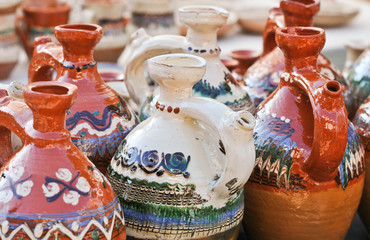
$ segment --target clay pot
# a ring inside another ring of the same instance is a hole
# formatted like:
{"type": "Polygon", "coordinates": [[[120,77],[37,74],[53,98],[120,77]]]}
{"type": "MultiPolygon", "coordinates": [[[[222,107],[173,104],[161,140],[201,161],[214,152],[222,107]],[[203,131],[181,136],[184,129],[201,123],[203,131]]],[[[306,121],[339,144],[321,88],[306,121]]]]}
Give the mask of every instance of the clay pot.
{"type": "Polygon", "coordinates": [[[97,65],[93,57],[93,51],[94,47],[99,41],[102,35],[102,29],[100,26],[91,24],[68,24],[55,27],[55,37],[60,42],[61,46],[52,42],[50,38],[42,38],[35,41],[35,50],[30,63],[29,72],[29,82],[51,80],[53,68],[57,71],[56,81],[63,82],[73,83],[79,88],[79,92],[76,102],[68,112],[66,123],[67,128],[71,133],[73,143],[104,173],[119,144],[137,123],[138,121],[134,113],[128,107],[124,100],[102,80],[97,70],[97,65]]]}
{"type": "Polygon", "coordinates": [[[18,17],[16,20],[16,26],[17,32],[21,38],[23,45],[28,56],[31,58],[32,56],[34,46],[33,45],[35,38],[41,36],[53,36],[54,31],[54,27],[68,22],[69,15],[71,8],[67,3],[54,0],[50,0],[48,1],[26,1],[21,7],[23,15],[18,17]]]}
{"type": "Polygon", "coordinates": [[[249,239],[334,239],[344,239],[358,207],[363,189],[365,165],[363,155],[364,151],[359,136],[353,126],[348,120],[341,92],[342,88],[340,84],[320,74],[317,68],[318,57],[325,42],[324,30],[317,28],[290,27],[276,30],[276,41],[285,56],[285,70],[281,75],[281,80],[278,87],[258,108],[254,138],[256,149],[256,161],[254,170],[245,188],[245,212],[244,225],[249,239]]]}
{"type": "MultiPolygon", "coordinates": [[[[370,166],[370,128],[369,126],[370,98],[366,98],[368,99],[361,105],[356,114],[353,121],[360,136],[361,136],[365,149],[365,162],[366,166],[370,166]]],[[[367,229],[369,237],[370,235],[370,171],[366,170],[365,184],[363,193],[359,207],[358,212],[367,229]]]]}
{"type": "Polygon", "coordinates": [[[362,103],[367,99],[370,93],[370,47],[363,52],[353,65],[353,66],[348,75],[347,79],[351,87],[353,95],[354,101],[354,109],[357,110],[362,103]]]}
{"type": "Polygon", "coordinates": [[[148,69],[150,76],[160,85],[160,93],[154,114],[135,128],[123,142],[113,159],[108,171],[108,176],[124,210],[129,239],[237,239],[243,211],[243,187],[252,170],[255,158],[252,130],[254,126],[254,117],[247,111],[234,112],[224,105],[212,99],[192,97],[192,87],[206,72],[206,62],[203,58],[187,54],[170,54],[155,57],[148,60],[148,69]]]}
{"type": "Polygon", "coordinates": [[[228,16],[228,12],[222,8],[210,6],[195,6],[182,7],[178,10],[180,21],[188,27],[188,29],[186,37],[175,35],[163,35],[152,37],[148,36],[142,29],[136,32],[132,41],[126,48],[119,60],[119,64],[125,67],[125,79],[131,98],[141,107],[140,118],[144,119],[148,117],[153,113],[158,96],[158,90],[152,91],[145,77],[144,64],[147,59],[154,56],[167,53],[181,52],[193,54],[205,58],[207,62],[207,69],[203,78],[193,86],[193,92],[195,96],[200,96],[212,98],[221,102],[235,110],[247,110],[253,113],[255,109],[246,91],[235,80],[228,69],[222,63],[220,59],[220,49],[217,42],[217,29],[225,24],[228,16]]]}
{"type": "Polygon", "coordinates": [[[238,67],[232,71],[233,76],[239,84],[245,85],[244,79],[244,75],[248,68],[255,63],[260,56],[261,55],[257,52],[252,50],[235,50],[230,53],[232,58],[238,61],[239,63],[238,67]]]}
{"type": "Polygon", "coordinates": [[[39,82],[27,85],[24,90],[24,98],[26,103],[14,101],[9,98],[1,100],[0,109],[0,124],[8,128],[19,135],[24,141],[23,147],[1,167],[0,173],[2,177],[0,183],[1,239],[49,239],[53,238],[64,239],[98,239],[104,236],[105,239],[125,239],[125,228],[123,216],[119,203],[109,183],[99,170],[74,146],[70,139],[70,135],[65,126],[65,117],[68,110],[76,99],[77,93],[77,87],[69,83],[46,82],[39,82]]]}
{"type": "MultiPolygon", "coordinates": [[[[280,75],[284,69],[284,55],[278,47],[273,48],[276,44],[274,38],[276,29],[284,25],[287,27],[301,26],[306,27],[312,26],[314,17],[319,10],[320,4],[319,0],[284,0],[280,2],[280,11],[274,9],[270,12],[270,16],[267,22],[264,35],[264,48],[262,56],[259,60],[248,69],[244,79],[246,84],[246,88],[256,106],[257,106],[271,94],[278,86],[280,79],[280,75]],[[283,23],[281,19],[281,12],[283,13],[284,19],[283,23]]],[[[333,65],[329,60],[322,55],[320,55],[318,61],[318,68],[322,74],[333,80],[340,82],[344,89],[343,93],[344,99],[349,116],[353,110],[353,98],[349,87],[338,68],[333,65]]]]}

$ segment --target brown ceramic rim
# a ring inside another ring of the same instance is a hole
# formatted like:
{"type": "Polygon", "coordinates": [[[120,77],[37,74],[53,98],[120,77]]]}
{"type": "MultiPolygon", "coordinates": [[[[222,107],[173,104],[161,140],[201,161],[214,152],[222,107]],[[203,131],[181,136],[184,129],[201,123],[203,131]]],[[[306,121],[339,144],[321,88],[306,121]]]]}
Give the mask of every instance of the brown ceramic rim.
{"type": "Polygon", "coordinates": [[[73,97],[74,92],[78,89],[75,85],[69,83],[49,82],[35,82],[29,84],[25,86],[23,91],[25,95],[38,96],[49,95],[47,96],[53,95],[57,95],[59,99],[60,98],[69,98],[73,97]]]}
{"type": "Polygon", "coordinates": [[[290,39],[299,38],[315,38],[320,37],[325,34],[324,30],[320,28],[314,27],[286,27],[282,28],[278,28],[275,33],[285,38],[289,37],[290,39]]]}
{"type": "Polygon", "coordinates": [[[102,28],[100,25],[94,24],[64,24],[55,27],[55,31],[57,31],[67,33],[75,33],[76,31],[81,32],[85,32],[91,34],[98,34],[101,30],[102,32],[102,28]]]}

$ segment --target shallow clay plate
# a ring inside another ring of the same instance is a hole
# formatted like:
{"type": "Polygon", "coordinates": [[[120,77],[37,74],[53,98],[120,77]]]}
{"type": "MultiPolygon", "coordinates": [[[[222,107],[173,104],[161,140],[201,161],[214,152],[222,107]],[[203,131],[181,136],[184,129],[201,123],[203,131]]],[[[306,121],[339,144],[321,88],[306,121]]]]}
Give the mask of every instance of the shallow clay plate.
{"type": "Polygon", "coordinates": [[[350,2],[346,3],[323,1],[321,3],[320,10],[319,12],[315,18],[315,23],[313,23],[317,26],[324,27],[333,27],[342,26],[350,22],[359,12],[359,8],[350,4],[350,2]]]}

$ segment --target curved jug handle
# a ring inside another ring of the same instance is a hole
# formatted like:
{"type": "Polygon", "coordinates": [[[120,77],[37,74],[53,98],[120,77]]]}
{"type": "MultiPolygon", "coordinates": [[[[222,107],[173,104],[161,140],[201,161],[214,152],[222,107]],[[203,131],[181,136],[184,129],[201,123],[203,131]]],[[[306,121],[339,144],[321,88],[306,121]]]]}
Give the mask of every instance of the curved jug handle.
{"type": "Polygon", "coordinates": [[[123,66],[125,74],[125,82],[129,93],[134,102],[140,106],[146,101],[146,99],[152,95],[152,91],[145,77],[145,61],[150,58],[159,55],[171,53],[181,53],[186,52],[185,44],[186,42],[185,37],[174,35],[161,35],[152,37],[147,34],[144,29],[139,29],[131,35],[131,40],[129,46],[127,46],[119,58],[118,63],[119,65],[123,66]]]}
{"type": "Polygon", "coordinates": [[[225,166],[219,178],[209,185],[211,191],[215,192],[219,196],[226,199],[233,195],[243,188],[249,177],[254,167],[255,159],[255,148],[253,140],[253,129],[255,125],[255,118],[247,111],[243,111],[235,112],[221,103],[207,99],[198,97],[190,97],[182,100],[179,106],[179,114],[181,114],[203,122],[212,128],[214,132],[218,132],[220,138],[219,142],[221,154],[225,155],[225,166]]]}
{"type": "Polygon", "coordinates": [[[266,23],[263,34],[263,49],[262,56],[264,56],[270,52],[275,48],[277,47],[277,45],[275,41],[275,37],[276,29],[280,27],[283,27],[284,23],[283,13],[281,9],[279,8],[271,8],[269,12],[269,16],[266,23]]]}
{"type": "Polygon", "coordinates": [[[37,81],[51,81],[53,78],[54,71],[59,69],[63,61],[63,49],[60,45],[53,42],[49,36],[43,36],[41,37],[37,37],[34,42],[34,49],[32,59],[31,59],[28,71],[28,81],[29,83],[37,81]]]}
{"type": "Polygon", "coordinates": [[[333,179],[337,173],[340,164],[342,160],[347,146],[348,130],[348,118],[342,95],[342,86],[336,81],[331,80],[324,82],[321,86],[315,85],[306,80],[301,78],[302,81],[295,81],[302,90],[308,95],[313,111],[314,125],[311,151],[304,162],[304,169],[315,181],[328,181],[333,179]]]}

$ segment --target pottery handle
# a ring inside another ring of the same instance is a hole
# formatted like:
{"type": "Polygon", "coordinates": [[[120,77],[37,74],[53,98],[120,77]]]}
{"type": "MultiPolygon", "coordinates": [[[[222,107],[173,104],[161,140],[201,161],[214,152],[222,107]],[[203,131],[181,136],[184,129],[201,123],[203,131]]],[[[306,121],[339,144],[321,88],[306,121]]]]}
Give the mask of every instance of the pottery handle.
{"type": "Polygon", "coordinates": [[[318,88],[310,87],[306,88],[306,92],[309,97],[313,111],[314,123],[312,148],[308,157],[304,162],[304,170],[309,173],[310,177],[318,181],[327,181],[331,180],[337,175],[339,166],[343,158],[347,146],[348,130],[348,119],[346,110],[341,92],[342,86],[336,81],[329,81],[318,88]]]}
{"type": "Polygon", "coordinates": [[[48,36],[43,36],[41,37],[37,37],[34,42],[34,49],[32,58],[30,62],[28,73],[28,81],[29,83],[37,81],[52,81],[54,72],[60,69],[63,59],[63,49],[60,45],[53,43],[51,38],[48,36]],[[52,49],[53,51],[48,50],[52,49]]]}
{"type": "Polygon", "coordinates": [[[217,180],[210,184],[210,191],[214,192],[223,198],[227,198],[241,190],[248,179],[253,169],[255,161],[255,148],[253,140],[253,129],[255,125],[255,119],[252,114],[246,111],[235,112],[221,103],[207,99],[196,97],[184,99],[180,105],[180,114],[199,120],[213,129],[213,132],[218,133],[219,137],[219,151],[217,156],[225,158],[225,165],[223,171],[217,180]]]}
{"type": "Polygon", "coordinates": [[[152,91],[145,77],[145,63],[147,59],[159,55],[171,53],[177,53],[186,52],[185,47],[185,37],[174,35],[161,35],[152,37],[147,34],[144,29],[140,29],[132,34],[130,43],[121,55],[118,61],[119,65],[123,66],[125,74],[125,82],[129,93],[134,102],[140,106],[152,95],[152,91]]]}
{"type": "Polygon", "coordinates": [[[283,14],[280,8],[272,8],[269,13],[269,16],[266,23],[263,34],[263,51],[262,56],[264,56],[273,50],[277,45],[275,41],[275,37],[276,29],[280,27],[283,27],[284,23],[283,14]]]}

